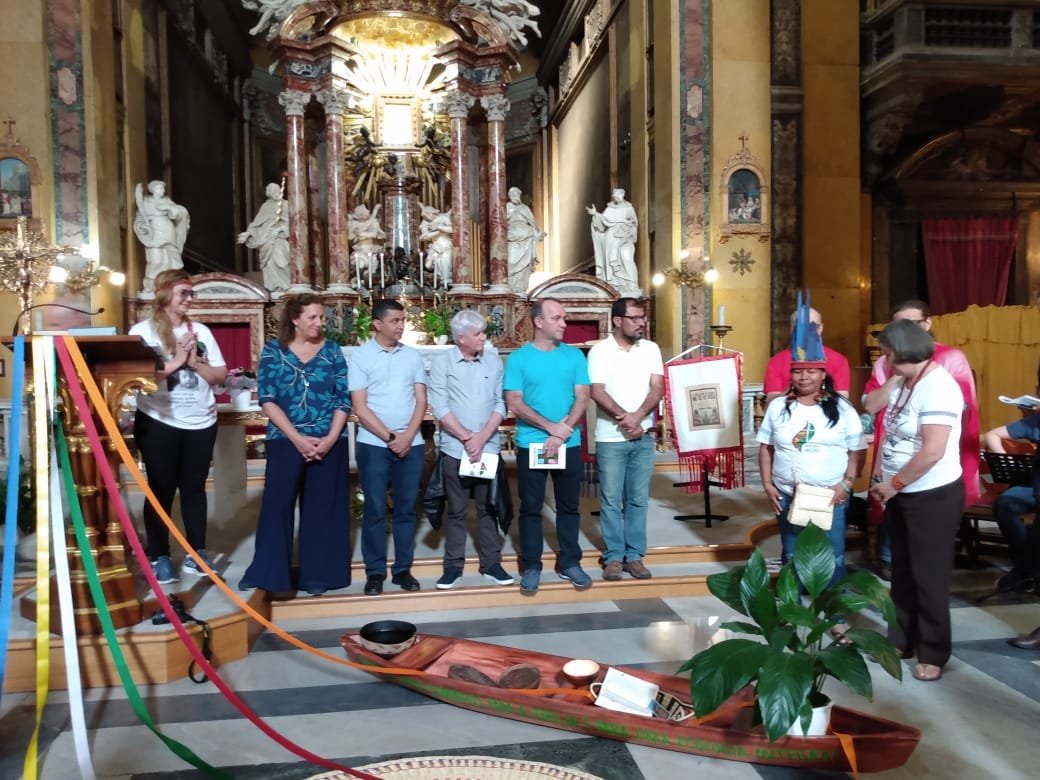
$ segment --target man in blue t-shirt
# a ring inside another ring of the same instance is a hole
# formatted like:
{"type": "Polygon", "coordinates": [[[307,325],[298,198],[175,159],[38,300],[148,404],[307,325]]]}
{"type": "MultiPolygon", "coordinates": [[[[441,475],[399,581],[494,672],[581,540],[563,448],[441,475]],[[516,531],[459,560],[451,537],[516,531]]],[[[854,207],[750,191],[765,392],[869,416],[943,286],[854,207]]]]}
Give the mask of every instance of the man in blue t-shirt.
{"type": "MultiPolygon", "coordinates": [[[[1013,563],[1012,569],[997,581],[997,591],[1008,592],[1015,590],[1027,591],[1037,585],[1040,561],[1035,550],[1037,544],[1030,544],[1030,535],[1022,519],[1023,515],[1037,512],[1037,490],[1040,485],[1040,451],[1034,455],[1032,485],[1012,486],[1003,491],[993,504],[993,515],[1011,551],[1013,563]]],[[[1008,424],[986,432],[983,437],[986,448],[994,452],[1005,452],[1003,439],[1021,439],[1040,444],[1040,414],[1034,413],[1008,424]]],[[[1032,534],[1040,539],[1037,524],[1034,520],[1032,534]]]]}
{"type": "Polygon", "coordinates": [[[510,356],[506,364],[503,387],[506,403],[517,419],[516,428],[518,489],[520,500],[519,527],[522,575],[520,589],[527,594],[538,592],[543,545],[542,514],[547,476],[552,473],[556,510],[556,527],[559,544],[558,575],[580,590],[590,587],[593,581],[580,565],[582,552],[578,541],[580,518],[578,506],[583,470],[578,427],[584,416],[590,395],[590,384],[585,357],[577,348],[561,343],[566,326],[566,315],[563,305],[554,298],[533,300],[530,314],[534,331],[533,339],[510,356]],[[563,469],[543,468],[537,464],[557,461],[563,449],[563,469]],[[532,448],[535,464],[532,468],[532,448]]]}

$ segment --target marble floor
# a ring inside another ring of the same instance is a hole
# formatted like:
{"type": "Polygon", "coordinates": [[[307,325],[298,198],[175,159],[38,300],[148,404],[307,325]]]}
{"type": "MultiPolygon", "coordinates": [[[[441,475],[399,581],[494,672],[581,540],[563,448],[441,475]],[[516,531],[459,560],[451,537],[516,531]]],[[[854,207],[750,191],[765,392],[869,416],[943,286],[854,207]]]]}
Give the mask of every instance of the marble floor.
{"type": "MultiPolygon", "coordinates": [[[[318,755],[354,766],[396,756],[460,754],[519,757],[577,768],[607,780],[662,780],[699,775],[712,778],[796,778],[840,776],[709,759],[590,737],[476,714],[446,705],[357,671],[315,659],[268,634],[259,639],[249,656],[219,669],[229,684],[275,729],[318,755]]],[[[907,666],[901,684],[873,668],[874,701],[864,701],[831,681],[827,690],[838,703],[920,727],[924,737],[905,767],[874,776],[887,778],[1032,777],[1036,772],[1036,725],[1040,717],[1040,653],[1012,648],[1004,640],[1040,625],[1040,603],[1034,595],[1012,594],[975,604],[1007,563],[996,558],[986,569],[957,570],[952,601],[955,653],[941,682],[914,681],[907,666]]],[[[394,614],[419,626],[420,631],[464,637],[565,655],[591,655],[604,662],[671,672],[710,639],[717,621],[732,614],[713,597],[673,597],[560,604],[540,603],[537,596],[521,606],[394,614]]],[[[141,690],[159,727],[235,778],[305,778],[322,771],[286,752],[240,716],[211,684],[197,685],[186,679],[141,690]]],[[[97,689],[86,692],[91,745],[97,777],[170,780],[203,776],[174,756],[135,716],[122,689],[97,689]]],[[[732,518],[711,528],[672,519],[677,512],[701,511],[701,500],[672,489],[676,474],[654,475],[650,528],[652,546],[739,542],[749,527],[769,517],[764,498],[755,487],[715,493],[712,509],[732,518]]],[[[41,735],[40,777],[64,780],[78,776],[65,693],[48,694],[41,735]]],[[[19,778],[36,702],[33,694],[5,694],[0,702],[0,777],[19,778]]],[[[214,518],[210,545],[233,582],[249,562],[259,491],[253,487],[248,505],[233,518],[214,518]]],[[[371,618],[325,618],[281,624],[310,645],[339,654],[338,636],[371,618]]],[[[598,580],[594,550],[599,540],[592,496],[583,498],[582,536],[586,565],[598,580]]],[[[440,557],[440,536],[425,526],[417,535],[417,557],[440,557]]],[[[220,593],[200,604],[198,612],[216,614],[228,611],[220,593]]],[[[765,543],[767,555],[778,554],[775,538],[765,543]]],[[[505,549],[511,554],[515,528],[505,549]]]]}

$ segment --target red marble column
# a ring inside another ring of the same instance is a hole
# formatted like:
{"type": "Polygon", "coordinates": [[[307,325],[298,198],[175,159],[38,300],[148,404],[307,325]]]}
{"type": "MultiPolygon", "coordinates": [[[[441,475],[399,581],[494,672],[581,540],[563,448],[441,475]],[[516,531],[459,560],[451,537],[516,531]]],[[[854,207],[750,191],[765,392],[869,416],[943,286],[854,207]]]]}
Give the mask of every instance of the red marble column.
{"type": "Polygon", "coordinates": [[[340,90],[329,88],[317,94],[317,98],[324,106],[326,115],[327,191],[327,219],[329,292],[351,292],[350,276],[349,245],[346,210],[347,186],[344,156],[343,115],[348,108],[349,96],[340,90]]]}
{"type": "Polygon", "coordinates": [[[481,105],[487,114],[488,140],[488,189],[487,193],[488,213],[488,257],[490,293],[509,292],[508,279],[508,228],[506,218],[506,165],[505,120],[510,107],[510,100],[503,95],[482,96],[481,105]]]}
{"type": "Polygon", "coordinates": [[[289,212],[290,271],[292,284],[287,292],[292,293],[312,291],[309,263],[309,242],[307,168],[307,158],[304,128],[304,111],[311,98],[309,93],[292,90],[287,90],[280,93],[278,98],[287,115],[287,196],[289,212]]]}
{"type": "Polygon", "coordinates": [[[475,102],[475,98],[458,90],[446,94],[445,102],[446,111],[451,119],[452,151],[452,201],[453,251],[452,292],[468,292],[473,290],[472,255],[470,214],[468,139],[467,135],[469,110],[475,102]]]}

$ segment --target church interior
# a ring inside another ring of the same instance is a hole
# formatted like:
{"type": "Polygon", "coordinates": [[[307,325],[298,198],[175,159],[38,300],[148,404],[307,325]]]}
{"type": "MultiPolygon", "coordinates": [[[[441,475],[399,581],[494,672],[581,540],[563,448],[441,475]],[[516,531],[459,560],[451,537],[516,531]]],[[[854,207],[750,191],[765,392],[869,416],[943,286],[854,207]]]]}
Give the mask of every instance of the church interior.
{"type": "MultiPolygon", "coordinates": [[[[313,598],[233,591],[249,560],[264,481],[264,415],[254,403],[218,395],[220,426],[208,489],[215,566],[231,588],[205,578],[165,588],[206,624],[214,667],[260,719],[304,751],[289,750],[243,716],[221,686],[197,685],[187,671],[193,661],[144,582],[104,487],[101,460],[113,469],[129,514],[137,517],[144,495],[109,431],[106,457],[93,456],[70,393],[60,390],[76,483],[114,627],[140,694],[124,691],[75,549],[69,550],[81,671],[70,682],[54,583],[38,576],[39,546],[3,585],[0,621],[9,635],[0,705],[0,775],[11,777],[192,778],[340,778],[338,770],[419,756],[489,756],[519,765],[550,764],[561,774],[503,776],[662,780],[697,772],[720,778],[845,777],[846,772],[740,762],[577,734],[468,712],[318,657],[253,618],[262,617],[311,648],[342,657],[339,636],[374,620],[398,618],[437,633],[672,674],[735,614],[709,593],[706,577],[746,562],[755,546],[780,559],[774,513],[761,489],[756,438],[769,356],[787,348],[798,294],[804,290],[823,319],[822,342],[848,359],[856,406],[880,353],[877,337],[901,301],[928,301],[935,340],[962,350],[972,368],[982,432],[1019,416],[998,397],[1040,393],[1040,8],[1034,0],[0,0],[0,155],[0,326],[34,338],[72,331],[100,341],[82,346],[107,414],[126,431],[128,395],[148,387],[148,357],[105,345],[154,310],[158,273],[183,267],[195,287],[191,316],[211,328],[229,367],[254,371],[288,296],[316,294],[324,306],[326,335],[349,351],[367,339],[376,300],[397,299],[409,317],[403,341],[426,350],[447,342],[449,318],[465,308],[480,313],[503,360],[532,338],[531,302],[553,296],[567,308],[565,342],[584,347],[611,335],[611,303],[621,295],[640,300],[665,361],[703,350],[740,355],[742,481],[702,493],[678,488],[685,473],[661,423],[648,523],[653,580],[600,581],[597,488],[582,494],[580,542],[595,585],[584,592],[553,581],[532,597],[465,578],[462,589],[437,591],[444,537],[420,520],[414,569],[423,590],[368,598],[359,589],[313,598]],[[152,733],[153,726],[203,758],[196,767],[152,733]],[[675,517],[703,507],[709,518],[683,522],[675,517]]],[[[920,728],[922,739],[905,763],[876,776],[1029,776],[1040,693],[1037,653],[1005,642],[1040,625],[1039,591],[988,594],[1011,563],[987,508],[965,516],[951,594],[953,657],[942,681],[892,680],[872,666],[873,700],[834,690],[835,703],[920,728]]],[[[29,393],[16,393],[16,354],[0,346],[0,463],[41,450],[29,393]]],[[[873,566],[874,533],[849,529],[850,565],[873,566]]],[[[40,387],[42,353],[32,352],[24,380],[40,387]]],[[[354,527],[354,583],[365,580],[354,527]]],[[[548,556],[554,543],[551,502],[545,508],[548,556]]],[[[514,528],[504,555],[520,551],[514,528]]]]}

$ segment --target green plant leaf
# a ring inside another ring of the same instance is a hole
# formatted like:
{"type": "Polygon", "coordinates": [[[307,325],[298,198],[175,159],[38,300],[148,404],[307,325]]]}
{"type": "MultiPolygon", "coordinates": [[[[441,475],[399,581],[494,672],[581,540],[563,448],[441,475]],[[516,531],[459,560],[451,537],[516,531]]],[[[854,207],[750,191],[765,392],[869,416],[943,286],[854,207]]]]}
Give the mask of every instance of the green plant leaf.
{"type": "Polygon", "coordinates": [[[858,594],[868,600],[869,604],[881,613],[887,624],[891,625],[896,622],[895,609],[889,590],[881,580],[871,572],[864,570],[857,570],[846,575],[835,587],[858,594]]]}
{"type": "Polygon", "coordinates": [[[761,550],[756,549],[749,560],[740,584],[740,597],[745,613],[761,626],[767,638],[776,625],[777,619],[776,598],[770,586],[770,579],[761,550]]]}
{"type": "Polygon", "coordinates": [[[755,640],[735,638],[723,641],[699,653],[683,666],[682,670],[690,669],[691,675],[691,690],[693,705],[698,716],[703,716],[715,711],[720,705],[748,684],[757,675],[769,648],[755,640]]]}
{"type": "Polygon", "coordinates": [[[777,577],[776,588],[777,597],[781,605],[781,610],[783,605],[801,605],[801,599],[798,581],[791,566],[784,566],[777,577]]]}
{"type": "Polygon", "coordinates": [[[815,625],[818,619],[815,613],[810,609],[800,603],[789,604],[781,603],[778,609],[778,616],[781,621],[797,626],[804,627],[811,627],[815,625]]]}
{"type": "Polygon", "coordinates": [[[841,681],[856,693],[868,698],[872,698],[872,685],[869,671],[859,649],[855,646],[844,646],[837,644],[833,644],[820,651],[818,657],[830,675],[841,681]]]}
{"type": "Polygon", "coordinates": [[[770,652],[762,666],[757,687],[758,704],[770,742],[784,736],[806,702],[813,683],[814,664],[811,657],[803,653],[770,652]]]}
{"type": "Polygon", "coordinates": [[[721,624],[718,628],[722,629],[760,636],[764,633],[758,625],[742,621],[728,621],[721,624]]]}
{"type": "Polygon", "coordinates": [[[811,522],[799,534],[796,542],[792,561],[799,579],[808,593],[811,600],[815,600],[827,586],[834,573],[835,565],[833,550],[824,531],[811,522]]]}
{"type": "Polygon", "coordinates": [[[774,631],[770,637],[768,643],[771,650],[775,652],[790,648],[793,640],[795,639],[796,634],[794,630],[789,628],[782,628],[774,631]]]}
{"type": "Polygon", "coordinates": [[[874,630],[861,628],[852,628],[845,634],[862,653],[872,656],[878,663],[884,671],[897,680],[902,680],[903,668],[901,661],[892,643],[885,636],[874,630]]]}
{"type": "Polygon", "coordinates": [[[740,566],[728,571],[714,574],[707,576],[707,585],[710,592],[728,606],[743,615],[748,615],[741,601],[741,582],[746,566],[740,566]]]}

